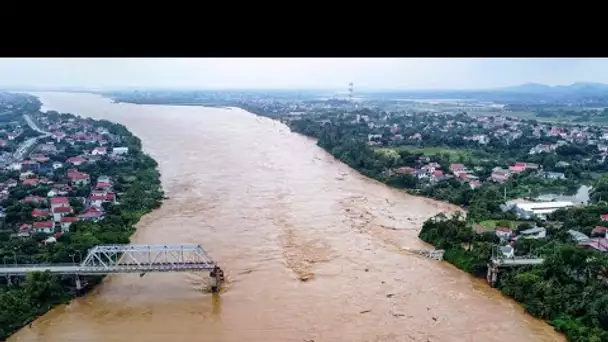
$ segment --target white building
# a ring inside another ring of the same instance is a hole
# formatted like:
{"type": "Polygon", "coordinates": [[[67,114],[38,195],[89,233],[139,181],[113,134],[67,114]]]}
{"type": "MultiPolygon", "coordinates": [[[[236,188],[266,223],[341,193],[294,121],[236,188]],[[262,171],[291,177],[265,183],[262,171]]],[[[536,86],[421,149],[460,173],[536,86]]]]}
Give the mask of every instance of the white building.
{"type": "Polygon", "coordinates": [[[495,231],[496,236],[500,238],[502,240],[507,240],[511,238],[513,233],[512,232],[511,230],[505,227],[497,227],[495,231]]]}
{"type": "Polygon", "coordinates": [[[547,215],[552,213],[559,209],[573,207],[575,203],[568,201],[556,201],[554,202],[541,202],[521,203],[517,203],[512,206],[512,210],[521,218],[528,219],[534,216],[541,218],[545,218],[547,215]]]}
{"type": "Polygon", "coordinates": [[[529,229],[520,232],[518,237],[516,238],[531,239],[541,239],[546,237],[546,229],[542,227],[537,227],[529,229]]]}
{"type": "Polygon", "coordinates": [[[112,149],[112,153],[116,155],[128,154],[129,150],[128,147],[115,147],[112,149]]]}
{"type": "Polygon", "coordinates": [[[588,236],[583,233],[571,229],[567,231],[569,232],[568,233],[572,238],[574,240],[578,243],[583,243],[589,241],[590,239],[588,236]]]}
{"type": "Polygon", "coordinates": [[[22,166],[21,162],[12,162],[7,168],[10,170],[17,171],[21,170],[22,166]]]}
{"type": "MultiPolygon", "coordinates": [[[[91,154],[94,155],[106,155],[107,153],[106,147],[102,146],[103,147],[96,147],[92,150],[91,154]]],[[[114,153],[116,153],[115,150],[114,153]]]]}

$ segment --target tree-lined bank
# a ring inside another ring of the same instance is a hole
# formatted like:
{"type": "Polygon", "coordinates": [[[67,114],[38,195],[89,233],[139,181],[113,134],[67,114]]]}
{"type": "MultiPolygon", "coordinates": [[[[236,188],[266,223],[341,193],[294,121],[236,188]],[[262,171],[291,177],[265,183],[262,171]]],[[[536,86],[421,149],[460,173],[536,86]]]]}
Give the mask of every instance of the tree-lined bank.
{"type": "MultiPolygon", "coordinates": [[[[143,215],[160,206],[163,197],[156,162],[142,151],[141,141],[130,132],[125,126],[102,120],[83,119],[74,115],[40,111],[40,101],[36,108],[28,108],[27,113],[38,122],[39,127],[53,132],[54,136],[39,140],[32,153],[17,162],[23,169],[9,169],[14,163],[5,166],[0,173],[1,188],[6,190],[1,203],[4,212],[0,237],[0,259],[4,264],[63,263],[80,262],[90,248],[99,244],[128,243],[135,229],[135,225],[143,215]],[[53,198],[67,198],[65,207],[71,212],[54,222],[48,218],[55,208],[50,205],[53,198]],[[94,192],[98,196],[107,193],[102,207],[95,207],[89,195],[94,192]],[[128,154],[109,153],[119,147],[128,154]],[[100,153],[91,153],[94,149],[100,153]]],[[[5,338],[55,306],[66,303],[79,294],[75,286],[73,276],[60,276],[47,273],[33,273],[24,278],[13,277],[10,284],[5,278],[0,280],[0,340],[5,338]]],[[[87,277],[88,290],[101,281],[101,277],[87,277]]],[[[21,95],[35,102],[36,98],[29,95],[21,95]]]]}

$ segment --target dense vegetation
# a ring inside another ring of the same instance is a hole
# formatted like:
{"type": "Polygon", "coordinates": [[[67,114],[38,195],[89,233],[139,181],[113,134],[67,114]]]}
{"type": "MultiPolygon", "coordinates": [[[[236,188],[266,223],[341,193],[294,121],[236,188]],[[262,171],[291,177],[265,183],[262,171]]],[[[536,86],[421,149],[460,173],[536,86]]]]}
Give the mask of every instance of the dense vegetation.
{"type": "MultiPolygon", "coordinates": [[[[105,219],[96,223],[77,221],[70,227],[70,231],[60,236],[55,244],[41,244],[44,234],[27,238],[18,238],[6,230],[0,231],[0,261],[6,263],[68,263],[80,261],[86,254],[88,249],[98,244],[111,243],[128,243],[137,223],[141,216],[160,206],[163,197],[156,162],[142,152],[140,140],[129,132],[124,126],[105,121],[89,121],[105,127],[112,133],[122,137],[122,145],[129,147],[129,157],[119,161],[104,160],[80,169],[95,178],[103,174],[111,177],[114,183],[114,189],[119,195],[119,204],[103,204],[106,208],[105,219]]],[[[77,294],[73,277],[44,274],[29,274],[25,279],[13,279],[13,285],[8,284],[5,279],[0,280],[0,340],[4,338],[56,305],[67,302],[77,294]]],[[[29,194],[41,194],[45,189],[35,191],[16,187],[12,192],[9,200],[5,201],[7,228],[29,214],[33,206],[16,201],[29,194]]],[[[100,281],[101,277],[87,277],[87,282],[92,285],[100,281]]]]}
{"type": "MultiPolygon", "coordinates": [[[[441,153],[432,156],[432,160],[440,164],[443,171],[448,170],[450,163],[462,163],[481,168],[482,177],[489,177],[492,167],[499,166],[507,167],[510,163],[523,160],[539,164],[547,170],[563,171],[567,176],[567,180],[549,180],[537,177],[530,171],[514,176],[504,184],[484,183],[480,189],[472,190],[469,184],[453,179],[443,181],[433,185],[418,180],[415,176],[407,174],[387,174],[387,170],[405,166],[413,167],[420,166],[420,158],[425,156],[424,149],[413,149],[409,148],[395,149],[396,154],[379,153],[378,149],[367,144],[368,125],[364,123],[354,123],[335,115],[332,120],[327,120],[325,124],[319,124],[318,119],[307,117],[287,122],[293,131],[317,138],[317,144],[343,162],[367,176],[392,186],[468,208],[469,217],[473,219],[510,219],[513,215],[501,211],[499,205],[504,203],[505,195],[509,198],[538,195],[543,191],[555,189],[572,193],[580,186],[580,182],[591,178],[588,173],[592,170],[599,171],[606,166],[602,164],[586,165],[578,164],[588,152],[559,148],[556,154],[528,155],[528,150],[535,142],[516,141],[508,146],[498,141],[492,141],[486,146],[472,148],[461,154],[441,153]],[[555,166],[562,158],[569,160],[570,165],[566,167],[555,166]]],[[[462,139],[463,134],[438,135],[425,135],[425,144],[432,146],[471,144],[462,139]]],[[[360,111],[366,115],[370,112],[360,111]]]]}
{"type": "MultiPolygon", "coordinates": [[[[608,341],[608,288],[605,282],[606,268],[608,258],[606,254],[581,248],[570,242],[565,230],[572,226],[588,227],[590,222],[599,222],[599,213],[608,211],[608,207],[604,204],[585,208],[561,211],[555,215],[568,223],[562,228],[550,225],[546,227],[553,238],[547,241],[539,240],[518,240],[516,249],[525,252],[532,248],[546,258],[544,264],[537,266],[523,267],[501,272],[497,286],[503,293],[522,303],[526,310],[533,315],[550,322],[556,329],[565,333],[571,341],[580,342],[599,341],[608,341]]],[[[485,275],[487,262],[491,255],[493,246],[496,238],[493,232],[482,234],[476,234],[462,217],[457,214],[451,217],[440,215],[425,222],[419,236],[424,241],[446,250],[445,259],[460,268],[477,276],[485,275]]]]}

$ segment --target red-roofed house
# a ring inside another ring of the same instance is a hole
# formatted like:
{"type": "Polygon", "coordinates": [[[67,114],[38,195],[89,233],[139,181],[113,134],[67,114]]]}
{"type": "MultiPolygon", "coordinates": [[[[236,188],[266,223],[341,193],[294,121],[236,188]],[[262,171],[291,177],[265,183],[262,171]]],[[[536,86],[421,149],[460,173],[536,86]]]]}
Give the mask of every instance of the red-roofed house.
{"type": "Polygon", "coordinates": [[[56,139],[58,142],[65,138],[67,135],[66,133],[59,131],[53,133],[52,138],[56,139]]]}
{"type": "Polygon", "coordinates": [[[539,165],[534,163],[518,162],[515,163],[515,164],[509,167],[509,170],[514,173],[520,173],[524,171],[529,169],[533,169],[535,170],[539,168],[539,165]]]}
{"type": "Polygon", "coordinates": [[[71,157],[67,159],[67,162],[73,164],[71,165],[77,166],[81,165],[87,161],[85,158],[79,157],[71,157]]]}
{"type": "Polygon", "coordinates": [[[77,172],[68,172],[67,176],[70,180],[72,184],[81,186],[84,185],[89,184],[90,180],[90,176],[86,173],[84,173],[76,171],[77,172]]]}
{"type": "Polygon", "coordinates": [[[53,218],[55,222],[60,222],[62,217],[66,216],[72,213],[73,213],[73,211],[72,207],[68,205],[69,206],[65,206],[55,207],[52,212],[53,212],[53,218]]]}
{"type": "Polygon", "coordinates": [[[28,178],[23,180],[23,185],[28,186],[36,186],[38,183],[38,179],[34,178],[28,178]]]}
{"type": "Polygon", "coordinates": [[[474,180],[469,183],[469,184],[471,188],[471,189],[475,189],[481,187],[482,185],[482,183],[476,180],[474,180]]]}
{"type": "Polygon", "coordinates": [[[102,219],[103,219],[104,215],[102,211],[99,208],[95,207],[89,207],[86,212],[78,216],[79,220],[86,220],[96,222],[102,219]]]}
{"type": "Polygon", "coordinates": [[[462,180],[469,180],[470,175],[464,172],[462,172],[458,174],[458,178],[462,180]]]}
{"type": "Polygon", "coordinates": [[[20,180],[22,181],[28,178],[30,178],[35,177],[35,173],[31,171],[25,171],[27,172],[22,172],[19,177],[20,180]]]}
{"type": "Polygon", "coordinates": [[[415,170],[413,168],[405,166],[399,168],[393,171],[396,173],[399,174],[410,174],[414,173],[415,170]]]}
{"type": "Polygon", "coordinates": [[[461,172],[466,170],[466,167],[462,164],[451,164],[449,167],[452,172],[461,172]]]}
{"type": "Polygon", "coordinates": [[[96,184],[96,188],[101,189],[107,189],[111,187],[112,185],[111,183],[99,182],[96,184]]]}
{"type": "Polygon", "coordinates": [[[495,232],[496,230],[496,235],[500,238],[506,239],[511,238],[512,234],[512,230],[506,227],[496,227],[495,232]]]}
{"type": "Polygon", "coordinates": [[[509,179],[510,175],[506,170],[497,170],[492,173],[490,178],[495,182],[502,183],[506,182],[509,179]]]}
{"type": "Polygon", "coordinates": [[[54,228],[54,222],[52,221],[38,221],[33,223],[33,231],[39,233],[41,232],[49,234],[53,232],[54,228]]]}
{"type": "Polygon", "coordinates": [[[50,216],[50,211],[45,209],[41,209],[35,208],[34,210],[33,208],[32,214],[31,214],[33,218],[45,218],[49,216],[50,216]]]}
{"type": "Polygon", "coordinates": [[[24,224],[20,226],[18,234],[19,237],[29,237],[32,231],[32,226],[28,224],[24,224]]]}
{"type": "Polygon", "coordinates": [[[608,231],[608,227],[600,226],[596,226],[592,231],[592,235],[597,236],[606,237],[606,232],[608,231]]]}
{"type": "Polygon", "coordinates": [[[51,208],[52,212],[55,208],[62,207],[68,207],[70,206],[69,202],[69,198],[65,197],[52,197],[50,200],[51,208]]]}
{"type": "Polygon", "coordinates": [[[433,173],[436,169],[435,165],[428,164],[423,166],[422,167],[421,169],[426,173],[430,175],[433,174],[433,173]]]}
{"type": "Polygon", "coordinates": [[[591,249],[595,249],[596,250],[604,253],[608,251],[608,239],[604,238],[595,238],[593,239],[589,239],[588,241],[578,244],[581,246],[585,248],[591,249]]]}
{"type": "Polygon", "coordinates": [[[107,147],[103,146],[99,147],[96,147],[92,150],[91,154],[94,155],[106,155],[107,153],[107,147]]]}
{"type": "Polygon", "coordinates": [[[92,194],[89,198],[90,205],[92,206],[101,207],[104,201],[105,202],[106,200],[106,195],[104,194],[92,194]]]}
{"type": "Polygon", "coordinates": [[[32,203],[36,203],[44,201],[45,199],[44,197],[36,196],[26,196],[23,201],[26,202],[32,203]]]}
{"type": "Polygon", "coordinates": [[[549,137],[550,136],[558,136],[562,134],[562,131],[559,129],[554,128],[552,129],[548,132],[549,137]]]}
{"type": "Polygon", "coordinates": [[[61,228],[62,232],[69,232],[70,227],[72,223],[77,221],[77,217],[62,217],[60,221],[61,228]]]}
{"type": "Polygon", "coordinates": [[[108,202],[114,202],[115,200],[115,194],[113,193],[108,193],[107,192],[105,201],[108,202]]]}
{"type": "Polygon", "coordinates": [[[510,166],[509,169],[512,173],[516,173],[516,174],[524,172],[526,170],[525,166],[519,166],[515,165],[517,166],[510,166]]]}
{"type": "Polygon", "coordinates": [[[47,156],[39,154],[32,154],[31,156],[30,154],[30,159],[31,159],[38,162],[42,163],[46,162],[50,160],[47,156]]]}
{"type": "Polygon", "coordinates": [[[109,176],[102,175],[97,178],[97,182],[100,183],[107,183],[111,184],[112,182],[109,176]]]}
{"type": "Polygon", "coordinates": [[[55,188],[53,188],[47,193],[47,197],[50,197],[67,195],[68,193],[67,191],[55,188]]]}

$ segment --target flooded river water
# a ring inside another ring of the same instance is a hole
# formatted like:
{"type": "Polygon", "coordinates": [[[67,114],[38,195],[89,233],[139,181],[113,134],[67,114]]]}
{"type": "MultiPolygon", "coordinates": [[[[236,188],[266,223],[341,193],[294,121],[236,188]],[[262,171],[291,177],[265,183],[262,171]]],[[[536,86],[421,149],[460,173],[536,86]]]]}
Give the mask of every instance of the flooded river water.
{"type": "Polygon", "coordinates": [[[449,205],[408,195],[365,178],[334,159],[315,145],[314,141],[292,133],[283,124],[236,109],[117,104],[96,95],[81,94],[39,93],[45,108],[120,122],[142,139],[145,150],[159,162],[163,185],[169,198],[160,209],[143,218],[132,241],[139,243],[201,243],[226,271],[228,282],[226,291],[218,298],[203,291],[207,277],[199,274],[174,274],[118,275],[109,277],[94,291],[66,306],[56,308],[10,338],[10,342],[144,342],[196,342],[409,341],[563,341],[551,327],[525,314],[522,308],[485,284],[445,263],[422,258],[408,251],[427,247],[417,239],[418,230],[425,219],[437,213],[456,210],[449,205]]]}

